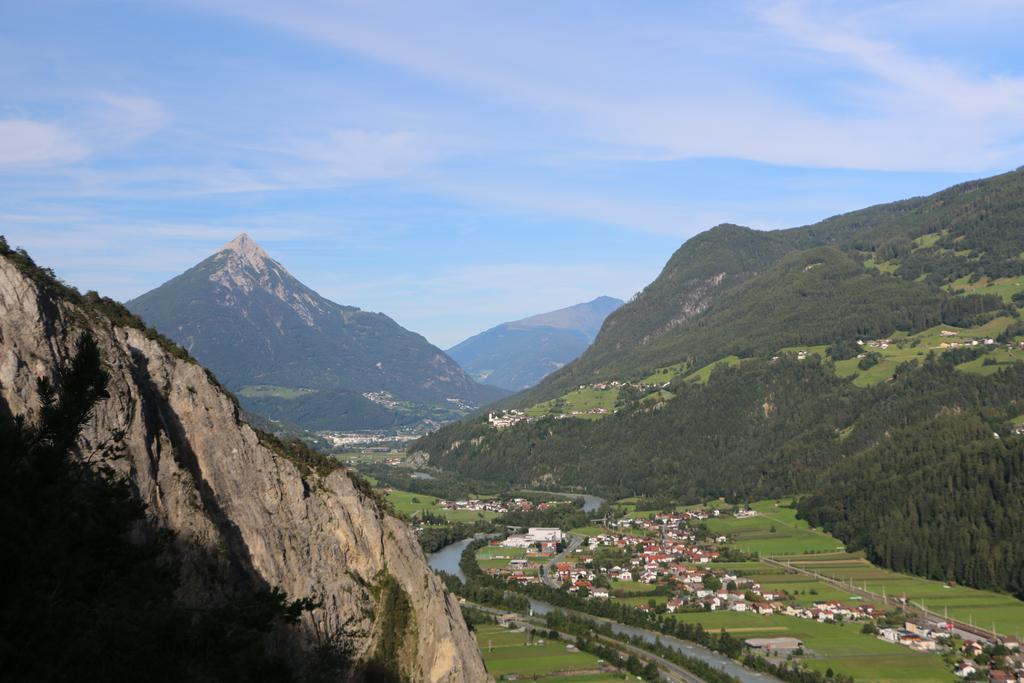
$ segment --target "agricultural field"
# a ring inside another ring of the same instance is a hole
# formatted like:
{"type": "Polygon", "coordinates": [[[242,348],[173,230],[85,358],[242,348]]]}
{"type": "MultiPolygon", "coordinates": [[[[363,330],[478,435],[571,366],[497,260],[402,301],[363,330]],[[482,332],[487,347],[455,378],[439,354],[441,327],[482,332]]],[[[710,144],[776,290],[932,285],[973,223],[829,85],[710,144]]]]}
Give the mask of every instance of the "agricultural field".
{"type": "Polygon", "coordinates": [[[656,585],[634,581],[629,581],[611,580],[610,585],[611,591],[623,591],[636,594],[645,594],[653,592],[657,589],[656,585]]]}
{"type": "Polygon", "coordinates": [[[1012,351],[1003,347],[956,367],[960,370],[966,372],[983,375],[993,374],[1014,363],[1024,360],[1024,351],[1018,350],[1012,351]]]}
{"type": "Polygon", "coordinates": [[[849,555],[835,559],[825,559],[819,556],[808,555],[803,557],[783,558],[794,566],[816,572],[843,582],[852,581],[855,586],[891,598],[905,598],[909,601],[926,607],[931,611],[970,623],[1008,635],[1016,635],[1024,630],[1024,603],[1009,595],[959,586],[893,572],[873,565],[859,555],[849,555]]]}
{"type": "Polygon", "coordinates": [[[753,613],[718,612],[676,613],[675,618],[690,623],[702,623],[707,630],[726,630],[738,638],[769,637],[794,637],[803,641],[806,655],[802,660],[810,667],[823,672],[830,668],[837,672],[852,676],[858,680],[875,681],[951,681],[956,679],[938,655],[915,652],[902,646],[885,642],[871,635],[862,633],[859,624],[825,624],[814,621],[781,615],[763,616],[753,613]]]}
{"type": "Polygon", "coordinates": [[[658,369],[650,375],[640,380],[640,384],[653,385],[659,385],[670,381],[679,375],[683,374],[687,369],[687,363],[678,364],[658,369]]]}
{"type": "Polygon", "coordinates": [[[361,464],[375,464],[382,463],[395,458],[404,458],[405,453],[392,451],[385,452],[375,451],[351,451],[336,454],[335,457],[349,465],[358,467],[361,464]]]}
{"type": "Polygon", "coordinates": [[[727,514],[717,518],[709,518],[705,523],[711,532],[729,536],[732,545],[746,552],[764,555],[797,555],[809,553],[833,552],[843,547],[842,543],[830,535],[810,528],[806,521],[796,519],[796,510],[786,506],[792,501],[786,500],[769,500],[753,503],[750,507],[758,512],[758,516],[740,519],[727,514]]]}
{"type": "Polygon", "coordinates": [[[617,683],[625,679],[625,675],[615,672],[604,671],[599,659],[587,653],[568,651],[566,642],[536,638],[530,644],[526,633],[490,624],[480,624],[475,631],[475,636],[488,671],[494,678],[513,673],[518,674],[521,679],[544,681],[548,683],[617,683]]]}
{"type": "Polygon", "coordinates": [[[553,413],[560,414],[568,414],[587,419],[598,419],[613,412],[618,399],[619,391],[618,387],[611,387],[607,389],[596,389],[587,387],[582,389],[577,389],[567,393],[558,398],[540,403],[526,409],[525,412],[532,417],[539,417],[553,413]],[[607,412],[601,413],[590,412],[602,409],[607,412]]]}
{"type": "Polygon", "coordinates": [[[413,517],[417,516],[424,510],[432,514],[443,516],[451,522],[471,522],[481,519],[494,519],[498,513],[487,511],[449,510],[441,507],[438,503],[439,499],[428,495],[392,489],[388,489],[385,497],[390,502],[397,512],[413,517]]]}
{"type": "Polygon", "coordinates": [[[306,395],[317,393],[312,389],[285,387],[269,385],[255,385],[244,387],[238,391],[239,395],[249,398],[279,398],[287,400],[293,400],[306,395]]]}
{"type": "Polygon", "coordinates": [[[713,362],[703,367],[688,375],[683,380],[690,381],[706,384],[713,370],[720,365],[734,366],[741,363],[742,359],[734,355],[729,355],[713,362]]]}
{"type": "Polygon", "coordinates": [[[669,596],[663,595],[650,595],[646,596],[640,595],[635,596],[623,597],[613,597],[610,599],[614,602],[638,607],[644,605],[660,606],[667,603],[669,596]]]}
{"type": "Polygon", "coordinates": [[[584,526],[586,527],[581,527],[570,530],[570,534],[578,535],[586,537],[595,536],[607,533],[607,530],[599,526],[584,526]]]}
{"type": "Polygon", "coordinates": [[[477,562],[481,569],[510,569],[509,562],[514,559],[526,559],[530,565],[522,571],[527,574],[536,574],[540,565],[546,563],[549,558],[527,557],[527,551],[523,548],[509,548],[497,546],[485,546],[477,551],[476,556],[477,562]]]}
{"type": "Polygon", "coordinates": [[[991,280],[986,276],[972,283],[967,276],[955,281],[945,287],[951,292],[958,294],[991,294],[1000,296],[1007,303],[1011,303],[1013,294],[1024,292],[1024,277],[1010,277],[991,280]]]}
{"type": "Polygon", "coordinates": [[[645,405],[667,401],[675,398],[675,394],[667,390],[662,389],[647,395],[640,399],[640,404],[645,405]]]}
{"type": "MultiPolygon", "coordinates": [[[[1012,318],[1005,316],[991,320],[984,325],[973,328],[959,328],[947,325],[940,325],[913,335],[898,333],[892,335],[892,342],[887,349],[874,348],[864,349],[878,354],[881,358],[878,364],[866,370],[858,369],[859,359],[854,358],[835,362],[836,372],[840,377],[853,377],[856,386],[869,386],[888,380],[893,374],[900,363],[913,360],[923,361],[930,352],[940,353],[944,351],[942,344],[979,340],[998,337],[1013,322],[1012,318]],[[944,330],[957,332],[956,336],[944,337],[940,334],[944,330]]],[[[1005,347],[988,353],[1000,364],[984,366],[984,357],[957,367],[963,371],[990,374],[1011,362],[1024,359],[1024,353],[1010,354],[1005,347]]]]}

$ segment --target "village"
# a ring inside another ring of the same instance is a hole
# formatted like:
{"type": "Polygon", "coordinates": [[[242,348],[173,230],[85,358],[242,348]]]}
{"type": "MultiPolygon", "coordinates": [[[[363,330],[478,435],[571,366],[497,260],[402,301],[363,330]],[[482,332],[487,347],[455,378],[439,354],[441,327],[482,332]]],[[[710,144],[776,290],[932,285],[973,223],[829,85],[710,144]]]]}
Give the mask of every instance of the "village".
{"type": "Polygon", "coordinates": [[[460,510],[478,512],[490,512],[502,514],[512,511],[546,510],[560,501],[543,502],[535,503],[525,498],[516,497],[503,499],[473,499],[451,500],[438,499],[437,506],[447,510],[460,510]]]}
{"type": "MultiPolygon", "coordinates": [[[[770,589],[723,566],[729,537],[701,534],[702,526],[690,526],[723,514],[717,509],[697,509],[606,521],[600,533],[574,538],[561,529],[532,528],[495,541],[479,555],[483,572],[519,584],[545,583],[590,600],[629,600],[638,585],[654,586],[654,591],[641,594],[668,597],[662,601],[633,601],[636,610],[666,614],[730,612],[764,616],[781,615],[827,624],[848,624],[878,639],[920,652],[943,654],[959,679],[1024,682],[1024,658],[1018,638],[992,639],[956,628],[952,623],[906,615],[899,606],[880,608],[854,596],[847,602],[831,599],[801,604],[785,590],[770,589]]],[[[747,646],[769,657],[784,658],[804,654],[805,643],[793,637],[752,637],[744,640],[747,646]]],[[[759,513],[740,507],[730,514],[737,519],[747,519],[759,513]]]]}

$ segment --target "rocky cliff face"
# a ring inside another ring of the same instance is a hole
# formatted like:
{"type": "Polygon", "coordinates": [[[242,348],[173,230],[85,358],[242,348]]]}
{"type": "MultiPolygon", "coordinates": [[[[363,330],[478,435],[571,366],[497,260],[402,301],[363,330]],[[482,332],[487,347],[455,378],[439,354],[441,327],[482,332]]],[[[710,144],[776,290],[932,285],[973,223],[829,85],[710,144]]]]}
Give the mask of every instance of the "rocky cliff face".
{"type": "Polygon", "coordinates": [[[295,464],[261,444],[257,433],[239,420],[237,406],[200,365],[176,357],[141,330],[117,325],[83,307],[50,298],[7,259],[0,257],[0,399],[12,413],[33,416],[39,408],[34,389],[37,376],[52,376],[57,365],[68,360],[74,341],[85,328],[91,329],[101,347],[110,377],[109,398],[100,405],[82,437],[83,453],[90,453],[117,432],[123,432],[124,457],[116,462],[159,523],[175,531],[185,554],[185,602],[203,603],[223,595],[260,586],[279,586],[293,598],[315,595],[323,603],[287,641],[300,649],[341,630],[353,636],[357,654],[369,660],[387,643],[398,656],[397,667],[408,680],[453,683],[485,681],[489,679],[455,602],[429,569],[411,531],[403,523],[381,512],[341,469],[324,476],[302,474],[295,464]],[[389,591],[402,593],[409,612],[398,619],[381,608],[389,591]]]}

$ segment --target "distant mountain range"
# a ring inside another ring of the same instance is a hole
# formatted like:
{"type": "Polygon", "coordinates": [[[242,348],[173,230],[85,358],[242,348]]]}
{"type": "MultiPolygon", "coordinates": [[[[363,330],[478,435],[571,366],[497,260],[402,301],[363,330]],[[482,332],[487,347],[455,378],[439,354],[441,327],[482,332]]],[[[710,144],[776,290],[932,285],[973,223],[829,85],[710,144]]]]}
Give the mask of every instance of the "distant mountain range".
{"type": "Polygon", "coordinates": [[[426,420],[445,422],[502,396],[504,391],[475,383],[457,363],[418,334],[405,329],[385,315],[331,302],[299,281],[246,234],[240,235],[207,259],[164,284],[126,303],[131,311],[181,345],[237,393],[244,407],[271,418],[312,429],[361,429],[394,427],[426,420]]]}
{"type": "Polygon", "coordinates": [[[521,390],[534,386],[547,375],[579,357],[595,339],[606,317],[625,303],[609,296],[601,296],[594,300],[516,321],[504,323],[473,336],[449,349],[447,353],[479,382],[511,390],[521,390]]]}

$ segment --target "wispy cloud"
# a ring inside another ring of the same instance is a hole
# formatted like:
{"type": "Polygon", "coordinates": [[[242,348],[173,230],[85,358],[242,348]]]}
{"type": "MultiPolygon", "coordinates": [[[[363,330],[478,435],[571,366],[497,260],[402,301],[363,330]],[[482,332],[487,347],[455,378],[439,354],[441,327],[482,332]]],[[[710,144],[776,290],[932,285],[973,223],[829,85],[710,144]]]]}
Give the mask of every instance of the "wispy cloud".
{"type": "MultiPolygon", "coordinates": [[[[735,12],[750,20],[759,17],[769,32],[748,28],[699,30],[676,18],[657,26],[658,17],[635,12],[626,24],[582,16],[554,31],[555,14],[536,5],[523,6],[520,12],[482,12],[479,7],[460,6],[457,11],[406,5],[399,12],[359,3],[286,3],[222,0],[204,5],[398,67],[423,77],[483,92],[495,102],[575,123],[571,135],[601,143],[626,146],[622,152],[633,158],[733,157],[777,164],[892,170],[980,170],[1000,167],[1021,152],[1019,145],[1006,144],[1024,132],[1024,80],[1000,75],[974,75],[945,60],[917,56],[909,50],[856,31],[834,29],[843,17],[843,7],[829,6],[816,20],[802,3],[786,2],[735,12]],[[786,95],[761,76],[756,56],[772,60],[796,60],[827,79],[828,59],[859,73],[856,86],[845,92],[822,92],[818,102],[786,95]],[[613,30],[628,38],[648,37],[647,43],[613,39],[613,30]],[[792,55],[792,46],[803,47],[805,56],[792,55]],[[712,43],[732,41],[732,49],[712,43]],[[721,61],[708,60],[708,51],[721,61]]],[[[917,5],[908,14],[928,10],[917,5]]]]}
{"type": "Polygon", "coordinates": [[[0,120],[0,169],[12,169],[35,168],[72,163],[86,158],[90,150],[68,131],[59,125],[23,119],[0,120]]]}

